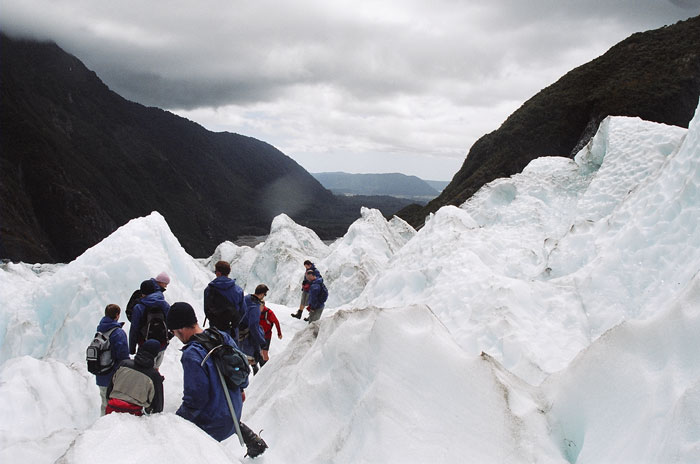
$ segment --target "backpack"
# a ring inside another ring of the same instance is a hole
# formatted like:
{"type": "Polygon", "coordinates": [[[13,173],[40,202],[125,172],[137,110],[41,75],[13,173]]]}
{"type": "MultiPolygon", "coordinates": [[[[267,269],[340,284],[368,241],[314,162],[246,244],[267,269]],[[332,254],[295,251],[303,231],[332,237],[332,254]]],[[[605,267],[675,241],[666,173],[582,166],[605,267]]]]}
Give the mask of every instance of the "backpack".
{"type": "Polygon", "coordinates": [[[318,298],[320,303],[324,305],[327,300],[328,296],[328,290],[324,283],[325,282],[320,282],[320,289],[318,298]]]}
{"type": "Polygon", "coordinates": [[[220,330],[229,331],[233,327],[237,327],[240,322],[240,315],[237,306],[220,292],[214,288],[210,287],[204,302],[205,316],[210,320],[210,327],[215,327],[220,330]]]}
{"type": "Polygon", "coordinates": [[[207,352],[207,354],[199,365],[204,366],[205,362],[211,357],[223,376],[226,384],[229,389],[236,389],[243,385],[248,378],[250,371],[250,367],[247,356],[242,352],[234,347],[225,343],[223,334],[215,328],[209,328],[203,332],[193,336],[190,341],[195,341],[201,344],[207,352]]]}
{"type": "Polygon", "coordinates": [[[104,375],[110,372],[114,365],[114,360],[112,356],[110,339],[109,338],[112,332],[119,327],[115,327],[105,332],[97,332],[93,340],[87,348],[86,353],[87,368],[89,372],[95,375],[104,375]]]}
{"type": "Polygon", "coordinates": [[[130,323],[132,319],[133,310],[134,306],[139,302],[143,295],[139,288],[133,292],[126,306],[126,311],[125,309],[126,317],[130,323]]]}
{"type": "Polygon", "coordinates": [[[153,339],[157,340],[163,344],[169,340],[167,334],[168,332],[164,312],[160,307],[154,306],[147,306],[141,320],[140,333],[144,340],[153,339]]]}

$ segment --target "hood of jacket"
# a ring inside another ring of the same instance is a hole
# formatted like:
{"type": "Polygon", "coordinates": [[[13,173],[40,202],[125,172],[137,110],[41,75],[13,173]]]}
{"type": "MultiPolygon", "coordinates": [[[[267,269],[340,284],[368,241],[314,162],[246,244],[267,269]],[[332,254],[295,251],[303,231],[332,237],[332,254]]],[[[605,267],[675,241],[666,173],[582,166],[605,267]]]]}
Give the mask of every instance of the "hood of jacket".
{"type": "Polygon", "coordinates": [[[158,305],[165,301],[163,293],[160,291],[156,291],[152,293],[141,298],[140,302],[146,306],[151,306],[158,305]]]}
{"type": "Polygon", "coordinates": [[[140,349],[136,354],[134,358],[134,363],[139,366],[146,368],[150,368],[154,367],[154,358],[153,354],[152,354],[147,351],[140,349]]]}
{"type": "Polygon", "coordinates": [[[97,332],[105,332],[115,327],[123,327],[124,322],[119,322],[107,316],[103,316],[99,323],[97,327],[97,332]]]}
{"type": "Polygon", "coordinates": [[[235,286],[235,280],[225,276],[219,276],[208,284],[208,286],[216,289],[222,292],[226,292],[227,291],[235,286]]]}

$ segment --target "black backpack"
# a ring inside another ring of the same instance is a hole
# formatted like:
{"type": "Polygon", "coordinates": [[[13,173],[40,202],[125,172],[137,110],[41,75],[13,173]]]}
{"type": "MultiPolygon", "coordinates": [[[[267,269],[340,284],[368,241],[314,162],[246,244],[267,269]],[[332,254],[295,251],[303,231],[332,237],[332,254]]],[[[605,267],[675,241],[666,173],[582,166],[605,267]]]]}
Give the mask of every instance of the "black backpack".
{"type": "Polygon", "coordinates": [[[230,389],[236,389],[243,385],[248,378],[250,371],[250,367],[247,356],[242,352],[232,346],[225,343],[223,334],[215,328],[209,328],[198,334],[193,335],[189,342],[195,341],[202,345],[207,352],[207,354],[199,365],[204,366],[205,362],[211,357],[223,376],[227,386],[230,389]]]}
{"type": "Polygon", "coordinates": [[[210,287],[204,302],[204,310],[206,318],[209,320],[211,326],[224,331],[230,332],[232,327],[238,327],[240,320],[240,315],[237,307],[227,298],[215,288],[210,287]]]}
{"type": "Polygon", "coordinates": [[[130,323],[132,319],[133,310],[134,306],[139,303],[143,295],[139,288],[133,292],[126,306],[126,311],[125,309],[126,317],[130,323]]]}
{"type": "Polygon", "coordinates": [[[140,333],[144,340],[153,339],[157,340],[163,344],[168,341],[168,332],[164,312],[160,307],[154,306],[146,306],[141,320],[140,333]]]}
{"type": "Polygon", "coordinates": [[[321,304],[325,304],[327,300],[328,296],[328,290],[324,283],[325,282],[320,282],[319,300],[321,304]]]}
{"type": "Polygon", "coordinates": [[[115,327],[105,332],[97,332],[93,340],[87,348],[86,353],[87,368],[90,373],[97,375],[104,375],[110,372],[114,365],[114,360],[111,351],[110,334],[119,327],[115,327]]]}

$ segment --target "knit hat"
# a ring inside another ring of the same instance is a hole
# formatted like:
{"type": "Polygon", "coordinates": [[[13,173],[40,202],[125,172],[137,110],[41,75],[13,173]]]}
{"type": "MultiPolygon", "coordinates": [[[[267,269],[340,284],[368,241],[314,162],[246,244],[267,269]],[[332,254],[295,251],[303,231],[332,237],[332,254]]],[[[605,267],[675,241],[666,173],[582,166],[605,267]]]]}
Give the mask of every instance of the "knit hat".
{"type": "Polygon", "coordinates": [[[163,271],[155,277],[156,282],[166,284],[166,285],[170,283],[170,279],[168,275],[165,271],[163,271]]]}
{"type": "Polygon", "coordinates": [[[194,310],[191,305],[185,302],[175,302],[170,308],[167,318],[167,328],[170,330],[176,330],[185,327],[190,327],[197,323],[197,319],[194,310]]]}
{"type": "Polygon", "coordinates": [[[144,351],[149,353],[155,357],[159,352],[161,347],[161,343],[154,339],[149,339],[141,345],[138,352],[144,351]]]}
{"type": "Polygon", "coordinates": [[[149,294],[153,293],[159,289],[157,285],[153,280],[149,279],[144,281],[143,281],[140,286],[140,292],[145,295],[149,295],[149,294]]]}

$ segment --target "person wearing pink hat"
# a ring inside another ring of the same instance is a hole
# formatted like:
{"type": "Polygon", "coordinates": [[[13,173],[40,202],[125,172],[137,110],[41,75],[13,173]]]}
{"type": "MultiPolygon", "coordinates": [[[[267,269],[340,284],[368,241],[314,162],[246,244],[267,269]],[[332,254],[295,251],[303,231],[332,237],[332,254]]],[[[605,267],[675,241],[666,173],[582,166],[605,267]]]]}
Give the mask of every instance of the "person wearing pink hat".
{"type": "Polygon", "coordinates": [[[164,292],[170,282],[170,278],[167,273],[164,271],[160,273],[154,278],[154,279],[158,285],[161,289],[162,292],[164,292]]]}

